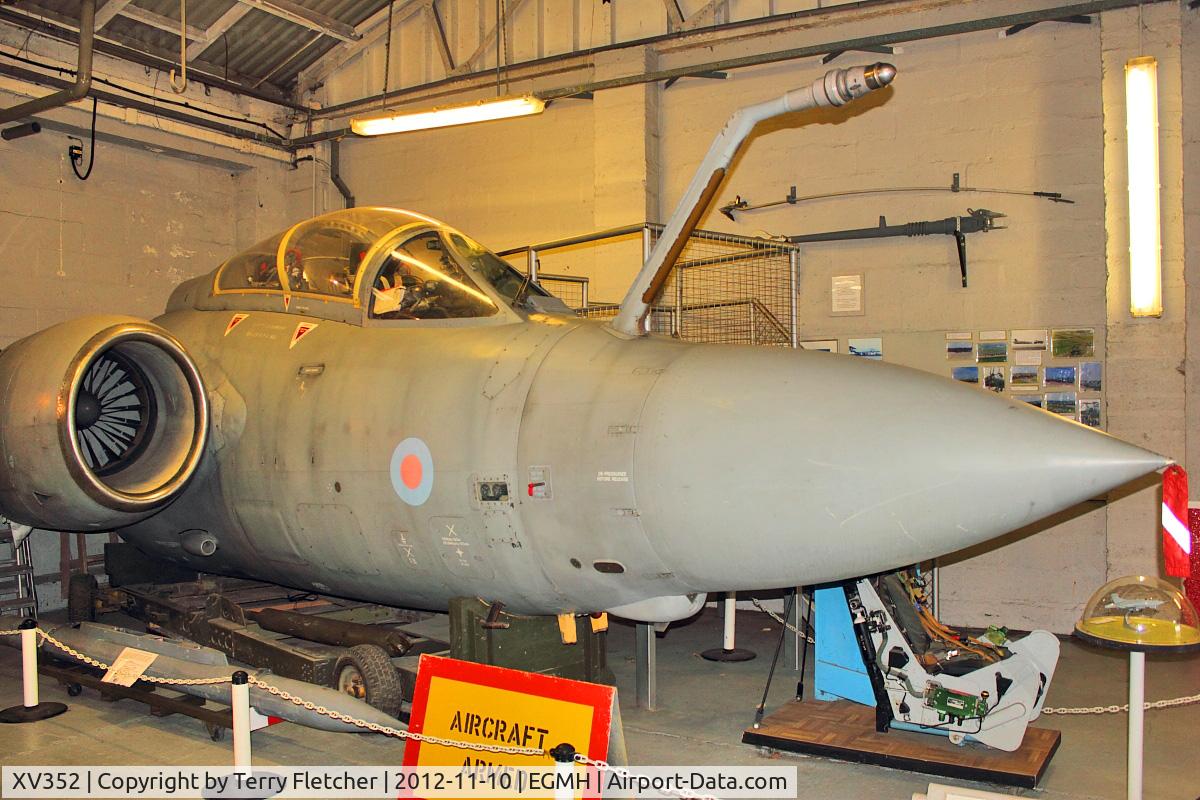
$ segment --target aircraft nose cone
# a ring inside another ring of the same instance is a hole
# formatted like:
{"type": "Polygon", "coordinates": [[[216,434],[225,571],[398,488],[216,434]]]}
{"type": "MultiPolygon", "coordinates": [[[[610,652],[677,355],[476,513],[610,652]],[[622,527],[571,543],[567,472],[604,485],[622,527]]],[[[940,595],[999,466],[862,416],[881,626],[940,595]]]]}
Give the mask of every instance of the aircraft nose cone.
{"type": "Polygon", "coordinates": [[[760,588],[806,584],[868,574],[952,552],[1017,529],[1167,465],[1166,459],[1097,431],[979,389],[907,368],[845,356],[751,348],[698,347],[665,372],[648,399],[640,424],[635,472],[644,527],[665,538],[672,552],[663,556],[680,575],[711,589],[760,588]]]}

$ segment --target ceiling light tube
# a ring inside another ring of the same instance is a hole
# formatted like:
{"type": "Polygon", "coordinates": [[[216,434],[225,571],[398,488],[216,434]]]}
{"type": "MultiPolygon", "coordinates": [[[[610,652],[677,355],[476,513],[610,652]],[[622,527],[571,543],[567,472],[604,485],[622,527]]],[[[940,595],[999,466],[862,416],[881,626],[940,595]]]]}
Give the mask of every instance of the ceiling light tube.
{"type": "Polygon", "coordinates": [[[1135,317],[1162,316],[1162,292],[1159,153],[1157,91],[1157,62],[1153,57],[1139,57],[1126,62],[1127,159],[1129,204],[1130,302],[1131,314],[1135,317]]]}
{"type": "Polygon", "coordinates": [[[546,103],[533,95],[504,97],[418,111],[397,112],[386,114],[352,118],[351,128],[357,135],[370,136],[446,127],[500,119],[505,119],[542,113],[546,103]]]}

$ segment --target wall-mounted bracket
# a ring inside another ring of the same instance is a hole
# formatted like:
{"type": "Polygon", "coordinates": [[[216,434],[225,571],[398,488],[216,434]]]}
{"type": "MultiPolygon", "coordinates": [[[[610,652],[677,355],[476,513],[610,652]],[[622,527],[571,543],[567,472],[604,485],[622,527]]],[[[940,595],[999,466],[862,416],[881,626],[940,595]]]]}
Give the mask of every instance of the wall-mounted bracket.
{"type": "Polygon", "coordinates": [[[702,78],[718,80],[724,80],[729,77],[727,72],[710,70],[708,71],[702,71],[682,76],[677,76],[669,78],[664,82],[664,89],[670,88],[674,84],[683,77],[692,78],[702,78]]]}
{"type": "Polygon", "coordinates": [[[1022,23],[1014,25],[1004,30],[1001,35],[1002,38],[1013,36],[1041,22],[1053,22],[1090,25],[1094,19],[1091,15],[1077,14],[1049,20],[1022,23]]]}
{"type": "Polygon", "coordinates": [[[847,50],[836,50],[824,55],[821,60],[822,64],[828,64],[840,56],[848,52],[865,52],[892,55],[903,52],[901,48],[884,45],[877,46],[864,46],[847,50]]]}

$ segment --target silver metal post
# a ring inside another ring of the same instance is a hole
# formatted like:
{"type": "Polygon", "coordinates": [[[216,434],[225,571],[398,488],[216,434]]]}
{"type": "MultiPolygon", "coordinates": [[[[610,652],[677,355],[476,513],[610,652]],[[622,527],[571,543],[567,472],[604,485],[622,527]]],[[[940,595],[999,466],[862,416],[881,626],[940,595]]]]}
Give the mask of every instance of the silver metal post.
{"type": "Polygon", "coordinates": [[[656,709],[656,637],[653,625],[646,623],[636,623],[636,699],[639,708],[652,711],[656,709]]]}
{"type": "Polygon", "coordinates": [[[796,350],[799,346],[798,317],[798,305],[799,255],[797,250],[792,249],[789,256],[790,266],[789,302],[790,306],[791,347],[796,350]]]}
{"type": "Polygon", "coordinates": [[[537,251],[531,247],[527,252],[527,273],[530,281],[536,283],[538,280],[538,273],[539,263],[537,251]]]}
{"type": "Polygon", "coordinates": [[[801,647],[807,644],[806,638],[802,639],[800,631],[802,622],[801,613],[801,601],[805,598],[801,587],[795,587],[796,600],[793,604],[794,608],[794,618],[793,622],[795,629],[793,633],[795,668],[796,672],[800,670],[801,660],[801,647]]]}

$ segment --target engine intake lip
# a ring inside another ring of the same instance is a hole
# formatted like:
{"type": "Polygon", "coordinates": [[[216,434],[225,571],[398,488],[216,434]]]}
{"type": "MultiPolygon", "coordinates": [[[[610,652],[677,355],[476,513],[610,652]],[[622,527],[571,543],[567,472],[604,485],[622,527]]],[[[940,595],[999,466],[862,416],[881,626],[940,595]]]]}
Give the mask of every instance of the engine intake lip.
{"type": "Polygon", "coordinates": [[[87,495],[105,507],[118,511],[142,512],[170,501],[193,475],[205,450],[209,429],[209,407],[202,377],[181,343],[163,329],[149,323],[127,322],[106,328],[89,339],[70,362],[58,393],[56,410],[60,444],[70,475],[87,495]],[[121,470],[115,473],[90,468],[80,447],[77,422],[77,401],[84,377],[94,360],[106,351],[116,349],[150,378],[150,390],[162,393],[186,389],[186,396],[174,398],[190,408],[190,419],[176,420],[182,427],[175,431],[164,431],[162,417],[168,413],[162,396],[155,396],[160,427],[151,435],[175,437],[179,444],[168,441],[155,453],[142,442],[143,451],[134,455],[129,468],[135,474],[142,473],[137,480],[121,478],[121,470]],[[142,363],[128,353],[129,349],[139,353],[154,363],[142,363]],[[139,464],[146,459],[156,459],[148,464],[139,464]],[[178,370],[178,375],[171,372],[172,366],[178,370]]]}

